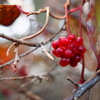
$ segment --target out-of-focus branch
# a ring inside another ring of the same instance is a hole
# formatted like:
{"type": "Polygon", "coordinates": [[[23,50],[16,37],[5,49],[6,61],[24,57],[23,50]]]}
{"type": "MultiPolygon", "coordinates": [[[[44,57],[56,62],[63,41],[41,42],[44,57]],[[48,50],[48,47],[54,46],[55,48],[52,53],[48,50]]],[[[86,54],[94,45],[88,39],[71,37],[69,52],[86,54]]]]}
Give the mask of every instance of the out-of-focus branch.
{"type": "Polygon", "coordinates": [[[33,43],[25,41],[18,39],[13,38],[6,35],[2,33],[0,33],[0,37],[1,37],[5,39],[9,40],[13,42],[15,42],[22,45],[34,46],[37,47],[38,45],[38,43],[33,43]]]}
{"type": "MultiPolygon", "coordinates": [[[[55,38],[56,36],[58,34],[62,31],[65,24],[65,22],[58,32],[56,32],[56,34],[55,34],[46,41],[43,41],[42,44],[45,45],[47,44],[55,38]]],[[[23,55],[19,55],[19,58],[21,58],[31,53],[36,50],[40,47],[40,45],[39,43],[38,47],[35,48],[26,52],[26,53],[21,54],[23,55]]],[[[15,59],[12,60],[7,62],[7,63],[0,65],[0,68],[5,67],[3,66],[10,65],[14,60],[15,59]]],[[[9,39],[11,42],[12,40],[11,38],[11,40],[9,39]]],[[[17,42],[17,41],[16,40],[16,42],[17,42]]]]}
{"type": "Polygon", "coordinates": [[[46,12],[46,20],[44,25],[41,30],[36,33],[32,35],[21,38],[21,40],[26,40],[31,39],[37,36],[42,33],[45,29],[48,23],[49,19],[49,14],[50,10],[49,7],[45,7],[44,9],[46,12]]]}
{"type": "Polygon", "coordinates": [[[96,83],[100,81],[100,71],[99,69],[96,73],[85,82],[84,83],[79,85],[76,90],[74,90],[72,94],[68,97],[63,100],[78,100],[85,92],[93,87],[96,83]]]}

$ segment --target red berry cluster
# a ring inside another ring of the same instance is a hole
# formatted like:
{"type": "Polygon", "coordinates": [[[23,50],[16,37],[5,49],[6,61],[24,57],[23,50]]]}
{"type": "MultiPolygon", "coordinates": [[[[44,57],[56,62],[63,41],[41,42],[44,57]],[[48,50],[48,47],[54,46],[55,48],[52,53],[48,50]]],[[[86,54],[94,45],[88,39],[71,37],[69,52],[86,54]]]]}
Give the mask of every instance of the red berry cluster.
{"type": "Polygon", "coordinates": [[[77,62],[81,62],[80,61],[84,56],[85,51],[86,53],[86,49],[82,46],[83,44],[83,39],[81,37],[75,38],[77,37],[73,34],[69,35],[69,37],[62,37],[58,39],[60,40],[57,40],[53,42],[52,41],[52,46],[54,49],[53,48],[52,52],[56,57],[60,57],[61,58],[59,62],[59,64],[63,67],[67,66],[69,64],[73,67],[74,67],[79,63],[77,62]]]}

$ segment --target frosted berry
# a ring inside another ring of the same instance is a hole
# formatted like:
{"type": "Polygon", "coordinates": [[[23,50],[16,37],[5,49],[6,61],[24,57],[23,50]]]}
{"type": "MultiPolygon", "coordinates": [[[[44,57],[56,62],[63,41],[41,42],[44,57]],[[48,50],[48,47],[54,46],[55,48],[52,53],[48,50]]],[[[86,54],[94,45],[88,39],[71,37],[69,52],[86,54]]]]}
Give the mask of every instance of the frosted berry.
{"type": "Polygon", "coordinates": [[[61,58],[59,62],[59,64],[63,67],[67,66],[70,62],[70,59],[62,58],[61,58]]]}
{"type": "Polygon", "coordinates": [[[59,41],[55,40],[57,41],[52,42],[52,46],[55,50],[56,49],[59,47],[59,41]]]}

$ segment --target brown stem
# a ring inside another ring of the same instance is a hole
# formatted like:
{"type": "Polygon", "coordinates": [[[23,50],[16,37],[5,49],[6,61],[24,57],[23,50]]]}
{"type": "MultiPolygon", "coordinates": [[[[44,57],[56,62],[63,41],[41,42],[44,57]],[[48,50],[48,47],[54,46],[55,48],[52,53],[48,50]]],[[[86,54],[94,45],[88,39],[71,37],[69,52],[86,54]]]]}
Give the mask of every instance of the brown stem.
{"type": "Polygon", "coordinates": [[[49,19],[49,14],[50,10],[49,7],[47,7],[43,9],[46,10],[46,20],[44,25],[41,30],[40,30],[36,33],[32,35],[24,37],[25,38],[21,38],[21,40],[26,40],[31,39],[41,34],[45,29],[48,23],[49,19]]]}

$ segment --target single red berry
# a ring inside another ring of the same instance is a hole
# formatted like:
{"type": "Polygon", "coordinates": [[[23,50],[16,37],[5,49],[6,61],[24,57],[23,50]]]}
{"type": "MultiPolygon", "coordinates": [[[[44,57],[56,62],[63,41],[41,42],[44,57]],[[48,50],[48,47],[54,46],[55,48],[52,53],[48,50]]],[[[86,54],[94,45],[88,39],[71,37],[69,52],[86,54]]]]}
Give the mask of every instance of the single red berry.
{"type": "Polygon", "coordinates": [[[56,49],[56,53],[58,57],[61,57],[64,53],[64,49],[59,47],[59,48],[56,49]]]}
{"type": "Polygon", "coordinates": [[[71,41],[75,41],[76,40],[76,36],[74,34],[70,34],[69,37],[69,38],[71,41]]]}
{"type": "Polygon", "coordinates": [[[61,58],[59,62],[59,64],[63,67],[67,66],[70,62],[70,59],[62,58],[61,58]]]}
{"type": "Polygon", "coordinates": [[[66,50],[65,52],[65,56],[69,58],[72,56],[72,51],[70,50],[66,50]]]}
{"type": "Polygon", "coordinates": [[[75,57],[75,61],[78,62],[80,62],[81,58],[81,55],[76,55],[75,57]]]}
{"type": "Polygon", "coordinates": [[[70,62],[70,64],[72,67],[76,67],[78,63],[79,62],[70,62]]]}
{"type": "Polygon", "coordinates": [[[71,49],[76,48],[76,44],[75,43],[71,43],[68,48],[71,49]]]}
{"type": "Polygon", "coordinates": [[[60,57],[56,54],[56,50],[54,49],[51,51],[53,52],[51,53],[57,57],[60,57]]]}
{"type": "Polygon", "coordinates": [[[80,54],[84,54],[86,51],[86,50],[83,46],[79,46],[78,50],[80,54]]]}
{"type": "Polygon", "coordinates": [[[83,39],[80,37],[79,36],[76,40],[76,45],[78,45],[79,46],[83,44],[83,39]]]}
{"type": "Polygon", "coordinates": [[[59,41],[55,40],[57,41],[52,42],[52,46],[55,50],[56,49],[59,47],[59,41]]]}
{"type": "Polygon", "coordinates": [[[70,60],[70,64],[72,67],[76,67],[78,63],[75,58],[76,57],[72,57],[70,60]]]}
{"type": "Polygon", "coordinates": [[[60,43],[59,43],[61,47],[68,47],[69,43],[70,43],[68,39],[69,38],[63,37],[62,36],[59,40],[60,43]]]}

